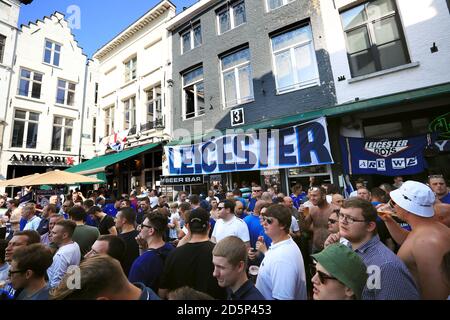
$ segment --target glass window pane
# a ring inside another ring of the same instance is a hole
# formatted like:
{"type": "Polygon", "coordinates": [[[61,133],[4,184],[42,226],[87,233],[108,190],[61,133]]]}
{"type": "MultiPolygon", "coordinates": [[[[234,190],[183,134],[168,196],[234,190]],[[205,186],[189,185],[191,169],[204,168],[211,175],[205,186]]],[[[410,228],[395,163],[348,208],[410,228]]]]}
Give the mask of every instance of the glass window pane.
{"type": "Polygon", "coordinates": [[[205,99],[204,90],[204,86],[203,82],[199,82],[201,83],[196,84],[197,94],[197,109],[200,115],[204,113],[205,99]]]}
{"type": "Polygon", "coordinates": [[[64,104],[65,100],[65,90],[59,89],[57,91],[57,95],[56,102],[60,104],[64,104]]]}
{"type": "Polygon", "coordinates": [[[378,47],[380,59],[382,70],[391,68],[405,64],[409,62],[401,41],[392,42],[378,47]]]}
{"type": "Polygon", "coordinates": [[[27,70],[23,69],[21,69],[21,77],[26,78],[31,78],[31,72],[27,70]]]}
{"type": "Polygon", "coordinates": [[[229,68],[248,61],[250,60],[250,53],[248,48],[245,49],[226,56],[222,58],[222,67],[223,69],[227,69],[229,68]]]}
{"type": "Polygon", "coordinates": [[[39,121],[39,113],[31,112],[29,114],[29,120],[34,121],[39,121]]]}
{"type": "Polygon", "coordinates": [[[26,113],[25,111],[17,110],[15,112],[15,118],[24,119],[26,118],[26,113]]]}
{"type": "Polygon", "coordinates": [[[55,51],[60,52],[61,50],[61,46],[57,44],[55,44],[55,51]]]}
{"type": "Polygon", "coordinates": [[[40,99],[41,89],[41,84],[39,83],[33,82],[32,89],[32,93],[31,95],[33,98],[40,99]]]}
{"type": "Polygon", "coordinates": [[[66,86],[66,81],[64,80],[58,80],[58,87],[60,88],[64,88],[65,90],[66,86]]]}
{"type": "Polygon", "coordinates": [[[366,50],[368,51],[364,51],[350,55],[349,60],[352,72],[352,76],[354,77],[367,74],[372,73],[376,71],[376,68],[375,63],[371,54],[370,51],[366,50]]]}
{"type": "Polygon", "coordinates": [[[218,18],[219,20],[219,33],[223,33],[230,29],[231,27],[229,15],[229,11],[228,9],[220,13],[219,14],[218,18]]]}
{"type": "Polygon", "coordinates": [[[72,139],[72,128],[65,128],[64,137],[64,141],[63,150],[66,151],[71,151],[72,139]]]}
{"type": "Polygon", "coordinates": [[[75,93],[72,91],[68,91],[67,98],[67,105],[72,106],[74,106],[75,93]]]}
{"type": "Polygon", "coordinates": [[[284,52],[279,53],[275,56],[276,74],[278,89],[281,90],[294,84],[294,79],[293,68],[289,50],[284,52]]]}
{"type": "Polygon", "coordinates": [[[246,22],[245,7],[245,6],[244,2],[242,2],[233,7],[234,17],[234,26],[236,27],[246,22]]]}
{"type": "Polygon", "coordinates": [[[69,83],[69,90],[75,91],[76,85],[75,83],[69,83]]]}
{"type": "Polygon", "coordinates": [[[19,86],[19,90],[18,94],[22,96],[28,96],[29,88],[29,84],[31,83],[27,80],[21,79],[20,82],[19,86]]]}
{"type": "Polygon", "coordinates": [[[66,117],[65,122],[65,126],[68,127],[73,127],[73,121],[74,123],[73,119],[67,119],[66,117]]]}
{"type": "Polygon", "coordinates": [[[194,48],[200,46],[202,43],[201,27],[200,25],[194,28],[194,48]]]}
{"type": "Polygon", "coordinates": [[[395,18],[396,17],[390,17],[374,23],[375,41],[377,45],[385,44],[385,43],[400,39],[400,37],[399,32],[395,18]]]}
{"type": "Polygon", "coordinates": [[[184,86],[188,85],[203,78],[203,68],[201,67],[187,73],[183,76],[183,82],[184,86]]]}
{"type": "Polygon", "coordinates": [[[369,36],[367,30],[368,29],[364,26],[362,27],[346,33],[347,37],[347,41],[349,53],[351,54],[360,51],[368,49],[370,47],[370,43],[369,36]]]}
{"type": "Polygon", "coordinates": [[[282,6],[283,2],[282,0],[268,0],[268,6],[269,10],[272,10],[281,6],[282,6]]]}
{"type": "Polygon", "coordinates": [[[52,42],[48,41],[45,42],[45,47],[51,49],[53,44],[52,42]]]}
{"type": "Polygon", "coordinates": [[[363,23],[367,20],[366,12],[365,11],[365,4],[358,6],[342,13],[341,16],[342,21],[344,30],[354,27],[363,23]]]}
{"type": "Polygon", "coordinates": [[[185,95],[185,106],[186,118],[190,118],[194,116],[195,116],[195,102],[194,91],[194,87],[192,84],[191,86],[185,87],[184,91],[185,95]]]}
{"type": "Polygon", "coordinates": [[[28,125],[28,130],[27,134],[26,147],[29,148],[36,148],[37,141],[38,127],[38,123],[29,122],[28,125]]]}
{"type": "Polygon", "coordinates": [[[54,54],[53,65],[58,66],[59,66],[60,58],[60,54],[59,52],[55,52],[54,54]]]}
{"type": "Polygon", "coordinates": [[[224,82],[224,86],[225,102],[226,106],[229,106],[237,104],[237,97],[236,86],[235,75],[234,70],[231,70],[223,75],[224,82]]]}
{"type": "Polygon", "coordinates": [[[183,35],[182,36],[182,48],[183,53],[189,51],[191,48],[190,32],[188,32],[183,35]]]}
{"type": "Polygon", "coordinates": [[[22,147],[23,143],[24,132],[25,126],[25,122],[21,121],[14,121],[13,132],[12,142],[11,146],[14,147],[22,147]]]}
{"type": "Polygon", "coordinates": [[[50,64],[51,62],[51,50],[47,49],[45,49],[44,59],[44,63],[45,62],[50,64]]]}
{"type": "Polygon", "coordinates": [[[54,124],[62,125],[63,123],[63,118],[61,117],[54,117],[54,124]]]}
{"type": "Polygon", "coordinates": [[[302,42],[308,41],[312,39],[310,26],[299,28],[279,35],[272,38],[272,46],[274,51],[280,50],[302,42]]]}
{"type": "Polygon", "coordinates": [[[253,91],[252,78],[251,69],[250,65],[247,65],[247,66],[239,68],[239,78],[240,98],[241,102],[243,102],[248,101],[253,99],[253,91]]]}
{"type": "Polygon", "coordinates": [[[42,82],[42,80],[43,74],[38,73],[34,73],[33,79],[36,81],[41,82],[42,82]]]}
{"type": "Polygon", "coordinates": [[[294,49],[297,69],[297,75],[299,83],[310,81],[318,78],[317,68],[314,57],[315,52],[314,51],[312,45],[308,45],[304,46],[298,47],[294,49]]]}
{"type": "Polygon", "coordinates": [[[385,15],[394,11],[395,11],[394,5],[392,0],[376,0],[378,1],[369,2],[367,5],[367,11],[369,18],[369,20],[372,20],[377,19],[385,15]]]}
{"type": "Polygon", "coordinates": [[[53,135],[52,146],[52,150],[60,150],[61,145],[61,141],[62,137],[61,138],[62,132],[62,127],[54,126],[53,129],[53,135]]]}

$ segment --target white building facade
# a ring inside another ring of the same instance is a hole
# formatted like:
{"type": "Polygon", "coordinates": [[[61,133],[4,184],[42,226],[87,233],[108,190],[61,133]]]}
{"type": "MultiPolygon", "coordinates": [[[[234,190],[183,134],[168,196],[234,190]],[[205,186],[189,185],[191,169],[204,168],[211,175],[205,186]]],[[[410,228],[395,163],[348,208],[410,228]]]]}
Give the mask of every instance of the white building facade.
{"type": "MultiPolygon", "coordinates": [[[[5,120],[7,124],[2,141],[3,145],[0,164],[0,173],[7,178],[12,178],[56,168],[64,169],[78,163],[81,157],[80,150],[81,128],[90,124],[86,119],[86,105],[90,104],[85,98],[93,95],[85,95],[85,80],[87,76],[87,58],[79,47],[63,14],[57,12],[36,22],[23,26],[19,32],[8,103],[5,112],[5,120]]],[[[93,150],[86,149],[83,153],[84,158],[93,157],[93,150]]]]}

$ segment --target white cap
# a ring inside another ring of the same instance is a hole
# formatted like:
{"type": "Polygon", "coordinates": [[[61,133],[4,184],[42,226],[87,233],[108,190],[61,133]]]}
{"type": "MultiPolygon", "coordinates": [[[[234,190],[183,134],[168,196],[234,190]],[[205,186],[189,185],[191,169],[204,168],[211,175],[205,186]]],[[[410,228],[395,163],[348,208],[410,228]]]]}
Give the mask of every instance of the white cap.
{"type": "Polygon", "coordinates": [[[416,215],[423,217],[434,217],[434,211],[433,207],[435,200],[435,195],[430,187],[422,183],[410,180],[403,183],[400,188],[390,192],[390,196],[393,201],[399,206],[403,209],[416,215]]]}

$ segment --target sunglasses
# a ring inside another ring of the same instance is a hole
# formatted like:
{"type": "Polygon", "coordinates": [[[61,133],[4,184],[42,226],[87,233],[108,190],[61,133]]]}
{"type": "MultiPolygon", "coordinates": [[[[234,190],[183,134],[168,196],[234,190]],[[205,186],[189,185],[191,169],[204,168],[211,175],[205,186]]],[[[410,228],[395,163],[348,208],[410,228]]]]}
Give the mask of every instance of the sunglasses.
{"type": "Polygon", "coordinates": [[[274,219],[273,221],[273,217],[261,216],[262,221],[266,221],[269,225],[273,223],[274,219]]]}
{"type": "Polygon", "coordinates": [[[218,206],[218,209],[224,209],[224,206],[218,206]]]}
{"type": "Polygon", "coordinates": [[[19,270],[13,271],[9,270],[8,273],[8,277],[11,277],[12,274],[21,273],[27,272],[24,270],[19,270]]]}
{"type": "Polygon", "coordinates": [[[319,280],[321,284],[326,284],[326,280],[336,280],[340,281],[338,279],[329,275],[325,274],[325,273],[320,271],[315,268],[315,266],[312,266],[311,270],[311,274],[313,275],[317,274],[319,280]]]}

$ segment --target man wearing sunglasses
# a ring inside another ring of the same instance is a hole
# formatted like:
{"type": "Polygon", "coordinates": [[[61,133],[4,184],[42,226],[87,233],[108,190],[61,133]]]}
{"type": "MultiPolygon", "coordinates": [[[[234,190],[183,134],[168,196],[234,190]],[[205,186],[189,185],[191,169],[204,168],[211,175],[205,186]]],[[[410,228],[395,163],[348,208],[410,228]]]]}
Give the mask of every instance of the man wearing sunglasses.
{"type": "Polygon", "coordinates": [[[219,203],[218,207],[219,211],[219,219],[217,220],[212,233],[211,242],[216,243],[221,240],[228,236],[236,236],[240,238],[249,248],[250,242],[249,230],[246,223],[241,219],[234,214],[235,210],[235,200],[224,200],[223,202],[219,203]]]}
{"type": "Polygon", "coordinates": [[[263,191],[261,186],[254,184],[256,185],[252,186],[252,191],[251,198],[248,205],[248,211],[253,212],[255,206],[257,201],[261,199],[263,191]]]}
{"type": "MultiPolygon", "coordinates": [[[[435,196],[432,190],[424,184],[414,181],[406,181],[400,188],[391,192],[391,203],[397,215],[411,226],[412,230],[407,236],[405,240],[402,244],[398,252],[398,256],[403,260],[414,277],[420,289],[422,299],[447,299],[450,290],[450,286],[445,280],[446,278],[445,273],[440,267],[443,257],[450,249],[450,229],[435,219],[433,205],[435,202],[435,196]]],[[[388,228],[393,226],[392,218],[387,218],[386,223],[388,228]]]]}
{"type": "Polygon", "coordinates": [[[256,287],[267,300],[305,300],[307,296],[305,270],[302,255],[298,247],[289,234],[290,225],[292,220],[290,211],[284,206],[279,204],[275,204],[270,206],[262,217],[262,224],[266,233],[272,240],[272,244],[265,254],[265,256],[261,264],[257,278],[256,287]]]}
{"type": "Polygon", "coordinates": [[[388,248],[380,241],[376,227],[377,211],[371,203],[365,200],[354,198],[344,202],[339,214],[339,233],[330,235],[326,241],[325,246],[339,241],[341,237],[348,240],[352,249],[359,255],[367,267],[367,271],[369,278],[362,294],[362,300],[415,300],[420,298],[414,279],[404,263],[388,248]]]}

